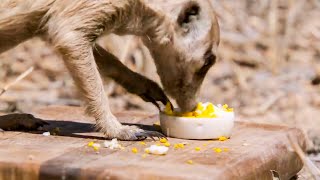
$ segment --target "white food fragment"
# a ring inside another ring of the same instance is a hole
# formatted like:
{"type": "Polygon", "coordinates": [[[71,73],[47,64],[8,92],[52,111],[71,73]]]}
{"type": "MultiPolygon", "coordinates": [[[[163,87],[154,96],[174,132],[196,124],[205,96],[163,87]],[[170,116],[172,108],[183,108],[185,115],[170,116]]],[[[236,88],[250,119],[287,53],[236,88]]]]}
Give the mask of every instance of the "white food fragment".
{"type": "Polygon", "coordinates": [[[151,152],[149,153],[151,154],[159,155],[163,155],[167,154],[169,148],[165,146],[151,145],[150,147],[145,149],[145,151],[151,152]]]}
{"type": "Polygon", "coordinates": [[[105,141],[104,143],[104,147],[112,149],[122,149],[121,143],[120,145],[115,137],[114,139],[113,139],[110,141],[105,141]]]}
{"type": "Polygon", "coordinates": [[[50,132],[45,132],[41,135],[46,136],[50,136],[50,132]]]}
{"type": "Polygon", "coordinates": [[[91,146],[93,147],[100,148],[102,146],[100,144],[96,143],[95,143],[91,146]]]}

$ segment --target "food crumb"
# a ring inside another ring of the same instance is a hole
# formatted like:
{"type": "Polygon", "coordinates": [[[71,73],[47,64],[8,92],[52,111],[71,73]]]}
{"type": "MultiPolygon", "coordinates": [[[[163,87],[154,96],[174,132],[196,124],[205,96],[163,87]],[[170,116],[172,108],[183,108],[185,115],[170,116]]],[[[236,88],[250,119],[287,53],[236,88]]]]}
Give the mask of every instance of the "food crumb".
{"type": "Polygon", "coordinates": [[[139,143],[140,145],[144,145],[145,147],[146,143],[142,141],[141,141],[139,143]]]}
{"type": "Polygon", "coordinates": [[[119,149],[123,150],[124,148],[121,144],[120,145],[115,137],[114,139],[113,139],[110,141],[105,141],[104,143],[104,147],[114,150],[112,149],[119,149]]]}
{"type": "Polygon", "coordinates": [[[93,146],[93,149],[96,151],[100,150],[99,149],[99,147],[97,146],[93,146]]]}
{"type": "Polygon", "coordinates": [[[169,149],[168,147],[162,146],[151,145],[150,147],[145,149],[145,151],[147,151],[151,154],[159,155],[163,155],[167,154],[167,153],[169,149]]]}
{"type": "Polygon", "coordinates": [[[228,152],[230,150],[228,148],[224,148],[223,150],[224,152],[228,152]]]}
{"type": "Polygon", "coordinates": [[[145,151],[145,153],[149,154],[150,153],[150,149],[148,148],[146,148],[145,151]]]}
{"type": "Polygon", "coordinates": [[[41,135],[46,136],[50,136],[50,132],[45,132],[41,135]]]}
{"type": "Polygon", "coordinates": [[[133,149],[132,147],[132,152],[134,153],[138,153],[138,149],[134,147],[133,149]]]}
{"type": "Polygon", "coordinates": [[[170,147],[171,144],[168,142],[167,142],[163,144],[165,145],[163,146],[170,147]]]}
{"type": "Polygon", "coordinates": [[[92,140],[91,142],[89,142],[87,146],[90,147],[92,147],[94,143],[92,140]]]}
{"type": "Polygon", "coordinates": [[[213,148],[213,150],[217,153],[223,152],[222,151],[222,149],[220,148],[213,148]]]}
{"type": "Polygon", "coordinates": [[[95,151],[98,151],[100,149],[101,145],[97,143],[93,143],[92,146],[95,151]]]}
{"type": "Polygon", "coordinates": [[[193,161],[192,160],[188,160],[187,163],[188,164],[193,164],[193,161]]]}
{"type": "Polygon", "coordinates": [[[165,138],[161,138],[160,141],[162,143],[166,143],[167,141],[167,139],[165,138]]]}
{"type": "Polygon", "coordinates": [[[195,147],[196,152],[197,151],[200,151],[202,149],[199,147],[195,147]]]}
{"type": "Polygon", "coordinates": [[[208,144],[204,144],[202,145],[206,147],[207,145],[208,144]]]}
{"type": "Polygon", "coordinates": [[[228,138],[224,136],[220,136],[218,140],[221,141],[226,141],[228,138]]]}
{"type": "Polygon", "coordinates": [[[175,146],[174,147],[175,149],[184,148],[184,144],[182,143],[178,143],[173,145],[175,146]]]}

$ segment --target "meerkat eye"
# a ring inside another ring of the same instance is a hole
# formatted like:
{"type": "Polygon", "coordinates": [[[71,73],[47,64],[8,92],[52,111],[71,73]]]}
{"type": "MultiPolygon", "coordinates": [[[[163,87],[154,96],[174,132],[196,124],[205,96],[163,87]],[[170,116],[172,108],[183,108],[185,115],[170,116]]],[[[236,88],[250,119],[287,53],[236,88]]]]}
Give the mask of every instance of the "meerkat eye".
{"type": "Polygon", "coordinates": [[[207,72],[210,68],[215,62],[216,61],[216,57],[212,52],[211,50],[210,50],[206,52],[204,56],[204,63],[202,67],[197,71],[197,74],[202,75],[206,74],[207,72]]]}
{"type": "Polygon", "coordinates": [[[190,23],[195,19],[197,18],[200,12],[200,6],[195,2],[191,2],[185,6],[178,17],[178,24],[183,27],[184,26],[190,23]]]}

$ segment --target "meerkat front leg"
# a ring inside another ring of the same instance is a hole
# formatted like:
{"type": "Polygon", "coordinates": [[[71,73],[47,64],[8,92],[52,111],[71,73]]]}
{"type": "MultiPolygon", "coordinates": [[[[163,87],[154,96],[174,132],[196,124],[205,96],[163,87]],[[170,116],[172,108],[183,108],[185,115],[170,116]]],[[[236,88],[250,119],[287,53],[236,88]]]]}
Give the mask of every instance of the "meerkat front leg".
{"type": "Polygon", "coordinates": [[[107,138],[117,138],[121,140],[135,140],[144,139],[149,136],[160,136],[161,134],[157,134],[153,132],[146,132],[134,126],[125,126],[121,124],[111,112],[108,102],[108,97],[105,96],[102,79],[101,78],[95,62],[92,50],[92,43],[86,39],[86,36],[76,31],[71,31],[66,33],[65,31],[63,35],[57,34],[52,40],[55,47],[63,57],[64,61],[74,80],[77,86],[80,90],[87,103],[86,106],[87,113],[95,118],[97,128],[105,134],[107,138]]]}

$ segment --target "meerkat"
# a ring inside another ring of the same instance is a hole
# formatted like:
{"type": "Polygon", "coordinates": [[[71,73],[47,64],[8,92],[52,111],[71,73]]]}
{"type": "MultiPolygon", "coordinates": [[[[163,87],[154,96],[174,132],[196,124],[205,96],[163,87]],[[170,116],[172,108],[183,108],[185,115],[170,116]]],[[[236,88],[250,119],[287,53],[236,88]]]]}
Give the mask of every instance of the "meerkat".
{"type": "Polygon", "coordinates": [[[175,100],[182,111],[191,111],[196,105],[198,91],[207,72],[215,62],[219,38],[219,28],[217,20],[210,3],[208,0],[178,0],[174,1],[164,0],[61,0],[2,0],[0,4],[0,54],[24,41],[36,36],[41,37],[53,47],[61,56],[83,97],[86,103],[86,112],[95,118],[97,128],[105,134],[106,138],[117,138],[121,140],[137,140],[155,136],[162,136],[158,133],[143,130],[135,126],[122,125],[112,113],[108,103],[108,99],[104,94],[103,82],[100,75],[110,77],[125,87],[129,92],[137,94],[145,100],[156,104],[158,100],[165,104],[168,99],[159,86],[151,80],[131,71],[122,64],[117,57],[108,52],[95,43],[98,37],[106,34],[129,35],[139,36],[144,44],[149,50],[153,58],[165,92],[175,100]]]}

